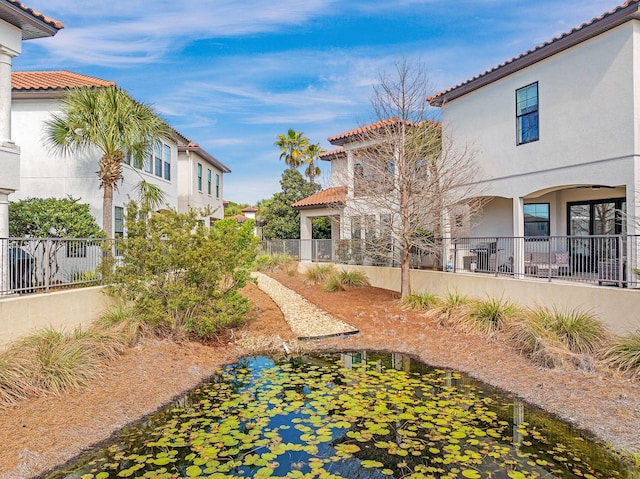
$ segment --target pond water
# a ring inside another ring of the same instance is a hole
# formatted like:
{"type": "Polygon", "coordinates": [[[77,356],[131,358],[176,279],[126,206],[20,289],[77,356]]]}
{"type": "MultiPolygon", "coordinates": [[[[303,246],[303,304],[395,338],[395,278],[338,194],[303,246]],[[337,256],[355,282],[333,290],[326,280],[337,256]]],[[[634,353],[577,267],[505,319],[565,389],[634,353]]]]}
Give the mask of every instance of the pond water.
{"type": "Polygon", "coordinates": [[[277,362],[265,357],[248,358],[225,368],[223,372],[166,408],[123,432],[106,446],[45,477],[52,479],[102,479],[128,477],[159,478],[265,478],[270,477],[375,479],[390,478],[631,478],[640,476],[597,443],[589,441],[585,435],[544,412],[459,373],[432,368],[405,355],[367,352],[306,356],[277,362]]]}

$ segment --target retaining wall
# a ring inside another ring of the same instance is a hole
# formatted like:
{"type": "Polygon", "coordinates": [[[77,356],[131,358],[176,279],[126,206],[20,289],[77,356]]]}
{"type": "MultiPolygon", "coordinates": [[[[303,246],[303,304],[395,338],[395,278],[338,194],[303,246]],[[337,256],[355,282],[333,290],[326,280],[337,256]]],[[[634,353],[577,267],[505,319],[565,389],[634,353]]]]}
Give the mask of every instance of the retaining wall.
{"type": "MultiPolygon", "coordinates": [[[[442,295],[450,291],[481,299],[486,298],[504,298],[523,306],[542,306],[563,308],[578,308],[584,311],[592,311],[614,334],[624,334],[628,332],[640,330],[640,290],[581,284],[574,284],[531,279],[519,279],[499,277],[478,273],[453,273],[425,270],[411,270],[411,288],[413,292],[421,293],[426,291],[442,295]]],[[[335,265],[339,268],[351,270],[356,269],[365,272],[368,276],[372,286],[400,292],[400,268],[342,265],[335,265]]],[[[314,265],[311,263],[300,263],[301,272],[314,265]]]]}
{"type": "Polygon", "coordinates": [[[99,315],[115,303],[114,299],[105,294],[102,286],[98,286],[47,293],[23,295],[0,298],[0,349],[4,348],[11,342],[44,328],[49,327],[59,330],[71,330],[79,326],[86,327],[92,323],[99,315]]]}

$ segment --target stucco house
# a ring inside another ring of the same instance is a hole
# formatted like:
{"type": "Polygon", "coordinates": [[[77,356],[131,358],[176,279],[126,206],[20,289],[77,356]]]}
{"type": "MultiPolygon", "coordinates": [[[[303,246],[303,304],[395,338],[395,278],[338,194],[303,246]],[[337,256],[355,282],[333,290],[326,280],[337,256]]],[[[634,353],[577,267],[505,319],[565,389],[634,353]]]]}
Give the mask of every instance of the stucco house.
{"type": "MultiPolygon", "coordinates": [[[[69,88],[87,87],[98,88],[112,86],[116,83],[67,71],[36,71],[31,72],[12,72],[13,100],[11,113],[15,138],[22,146],[22,160],[20,168],[21,186],[12,197],[13,201],[31,197],[65,197],[69,195],[89,204],[98,224],[102,227],[102,196],[97,175],[98,154],[92,151],[81,155],[57,155],[49,151],[44,140],[44,123],[51,118],[51,113],[60,113],[61,99],[69,88]]],[[[177,132],[173,136],[157,143],[142,165],[136,165],[130,160],[125,159],[122,182],[114,193],[114,236],[121,236],[124,231],[123,220],[125,204],[131,199],[137,199],[135,187],[143,179],[160,187],[164,194],[167,207],[185,211],[190,207],[197,208],[212,206],[212,217],[222,217],[222,174],[231,171],[202,148],[177,132]]],[[[211,218],[207,217],[202,220],[209,224],[211,218]]]]}
{"type": "MultiPolygon", "coordinates": [[[[511,245],[511,268],[517,272],[526,272],[529,245],[537,244],[532,239],[547,240],[546,252],[570,253],[570,262],[564,255],[568,271],[597,272],[603,260],[622,261],[637,248],[634,244],[623,244],[595,238],[589,241],[581,241],[577,238],[554,241],[553,236],[634,235],[639,233],[640,206],[638,192],[640,168],[640,83],[636,74],[640,69],[640,1],[629,0],[616,8],[489,70],[429,98],[430,105],[441,108],[443,126],[455,145],[470,146],[483,170],[482,188],[492,200],[484,207],[482,219],[470,232],[473,237],[527,237],[527,242],[511,245]]],[[[632,275],[632,265],[625,274],[632,275]]]]}
{"type": "MultiPolygon", "coordinates": [[[[456,269],[467,270],[479,268],[478,260],[488,271],[517,275],[593,276],[597,280],[635,280],[640,222],[640,200],[638,182],[640,178],[640,83],[635,72],[640,71],[640,0],[629,0],[618,7],[471,79],[427,98],[430,104],[441,109],[442,128],[453,146],[471,151],[481,173],[477,178],[469,178],[488,199],[480,218],[457,234],[458,238],[443,255],[456,269]]],[[[301,238],[310,238],[311,217],[330,215],[337,219],[334,238],[357,237],[365,226],[355,227],[349,224],[348,211],[353,189],[353,181],[336,183],[338,177],[352,178],[355,165],[352,153],[361,146],[357,141],[361,128],[328,139],[340,149],[322,155],[332,166],[332,188],[292,205],[301,211],[301,238]]]]}
{"type": "Polygon", "coordinates": [[[20,171],[21,157],[19,144],[12,135],[12,106],[11,89],[12,75],[11,71],[12,59],[21,53],[23,40],[28,40],[54,36],[64,25],[14,0],[0,0],[0,169],[1,173],[0,178],[0,238],[8,238],[8,210],[9,196],[20,188],[20,171]]]}
{"type": "Polygon", "coordinates": [[[210,227],[213,221],[224,218],[223,191],[223,174],[232,172],[230,169],[196,143],[184,138],[178,146],[178,211],[185,212],[192,208],[201,210],[209,208],[210,214],[202,218],[205,226],[210,227]]]}

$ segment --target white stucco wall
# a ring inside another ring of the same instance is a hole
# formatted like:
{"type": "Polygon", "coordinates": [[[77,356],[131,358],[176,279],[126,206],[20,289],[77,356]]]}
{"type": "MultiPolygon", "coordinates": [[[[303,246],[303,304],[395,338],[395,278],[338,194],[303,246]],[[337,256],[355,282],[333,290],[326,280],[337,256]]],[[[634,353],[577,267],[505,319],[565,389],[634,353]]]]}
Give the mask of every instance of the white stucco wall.
{"type": "Polygon", "coordinates": [[[445,104],[442,111],[445,131],[453,138],[454,144],[471,148],[485,171],[488,189],[485,194],[507,197],[521,197],[553,185],[590,184],[625,185],[634,174],[635,132],[634,123],[634,40],[638,22],[628,22],[608,32],[445,104]],[[538,81],[540,140],[516,146],[515,90],[538,81]]]}
{"type": "Polygon", "coordinates": [[[202,209],[210,206],[214,212],[209,216],[204,218],[206,225],[210,227],[209,220],[210,217],[220,219],[224,217],[223,194],[223,187],[224,177],[223,172],[218,169],[199,155],[193,151],[179,152],[177,173],[178,179],[178,211],[185,212],[191,208],[196,209],[202,209]],[[202,190],[198,190],[197,185],[197,165],[202,164],[202,190]],[[211,170],[211,194],[208,193],[207,184],[207,170],[211,170]],[[220,180],[218,197],[216,197],[216,175],[219,175],[220,180]]]}
{"type": "MultiPolygon", "coordinates": [[[[100,188],[97,176],[99,152],[72,156],[61,156],[50,152],[44,142],[44,122],[50,118],[51,112],[59,112],[59,103],[55,100],[14,100],[12,107],[13,136],[16,142],[21,145],[21,188],[11,197],[12,201],[33,197],[54,197],[63,198],[69,195],[75,198],[80,198],[82,202],[90,204],[92,213],[102,227],[102,204],[103,192],[100,188]]],[[[131,198],[136,199],[135,187],[142,178],[161,187],[165,194],[168,207],[177,208],[177,145],[168,142],[172,151],[171,182],[124,164],[124,180],[114,194],[114,206],[124,206],[131,198]]]]}

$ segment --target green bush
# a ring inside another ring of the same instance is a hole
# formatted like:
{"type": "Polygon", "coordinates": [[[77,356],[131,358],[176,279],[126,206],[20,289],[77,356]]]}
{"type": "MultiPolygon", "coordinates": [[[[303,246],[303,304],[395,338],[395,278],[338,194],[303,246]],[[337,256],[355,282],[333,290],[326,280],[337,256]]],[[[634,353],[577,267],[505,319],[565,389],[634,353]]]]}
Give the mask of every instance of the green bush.
{"type": "Polygon", "coordinates": [[[286,254],[276,254],[272,255],[262,254],[257,257],[255,263],[255,270],[263,272],[273,272],[282,271],[289,272],[296,263],[295,259],[286,254]]]}
{"type": "Polygon", "coordinates": [[[533,310],[530,314],[534,316],[534,320],[540,322],[545,328],[553,333],[558,339],[563,344],[572,352],[578,354],[595,353],[606,340],[609,335],[604,325],[591,313],[584,312],[577,309],[565,310],[561,310],[555,307],[550,308],[543,307],[533,310]]]}
{"type": "Polygon", "coordinates": [[[640,329],[624,337],[618,338],[604,352],[605,359],[608,364],[622,372],[628,373],[634,377],[640,377],[640,329]]]}
{"type": "Polygon", "coordinates": [[[157,334],[175,337],[192,337],[206,339],[213,336],[222,328],[235,325],[244,318],[248,310],[248,300],[237,293],[249,281],[257,251],[257,240],[253,234],[253,221],[248,221],[239,226],[234,219],[218,220],[209,229],[202,226],[195,211],[180,213],[173,211],[149,215],[139,211],[136,203],[130,203],[127,210],[126,221],[128,236],[118,247],[122,258],[113,275],[111,293],[132,304],[136,315],[150,329],[157,334]]]}

